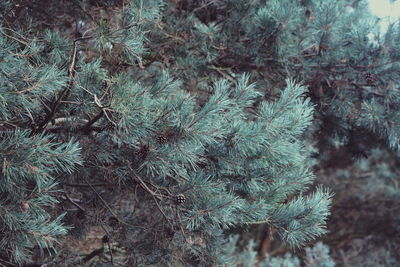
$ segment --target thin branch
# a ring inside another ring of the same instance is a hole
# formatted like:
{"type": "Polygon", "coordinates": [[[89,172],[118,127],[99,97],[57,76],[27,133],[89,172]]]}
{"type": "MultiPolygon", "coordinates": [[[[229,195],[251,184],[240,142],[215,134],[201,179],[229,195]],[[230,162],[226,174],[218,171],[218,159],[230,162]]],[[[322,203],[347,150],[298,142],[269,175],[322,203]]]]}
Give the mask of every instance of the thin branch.
{"type": "Polygon", "coordinates": [[[180,229],[184,238],[187,243],[189,241],[187,240],[183,226],[181,217],[178,211],[178,209],[176,209],[176,216],[178,220],[180,229]]]}
{"type": "Polygon", "coordinates": [[[95,123],[101,118],[103,117],[104,113],[105,113],[103,109],[97,114],[99,115],[97,115],[87,122],[85,126],[84,127],[84,132],[89,132],[91,130],[91,126],[95,123]]]}
{"type": "Polygon", "coordinates": [[[172,229],[174,229],[174,225],[172,223],[166,215],[160,206],[156,198],[153,196],[153,198],[158,208],[164,217],[170,225],[172,229]]]}
{"type": "Polygon", "coordinates": [[[107,235],[108,236],[107,240],[107,244],[110,256],[110,260],[113,266],[114,263],[113,259],[113,255],[110,243],[110,239],[111,235],[110,234],[104,226],[102,223],[101,225],[100,225],[107,235]]]}
{"type": "Polygon", "coordinates": [[[83,212],[86,212],[86,210],[70,198],[68,194],[65,192],[64,193],[64,194],[69,202],[71,203],[83,212]]]}
{"type": "Polygon", "coordinates": [[[250,224],[248,225],[253,224],[251,225],[260,224],[267,224],[271,223],[270,219],[268,217],[267,219],[259,221],[254,221],[244,222],[244,224],[250,224]]]}
{"type": "Polygon", "coordinates": [[[72,88],[74,83],[74,79],[76,72],[75,68],[77,63],[77,41],[83,39],[81,38],[73,40],[73,51],[72,53],[70,65],[68,69],[68,73],[69,79],[66,86],[65,86],[63,90],[59,95],[57,99],[53,104],[51,108],[51,112],[47,115],[44,121],[40,124],[39,124],[37,128],[32,131],[30,135],[36,134],[44,130],[45,126],[52,120],[54,116],[60,108],[61,102],[68,94],[72,88]]]}
{"type": "Polygon", "coordinates": [[[92,186],[94,187],[111,186],[118,186],[115,184],[106,183],[102,183],[90,184],[91,185],[85,184],[76,184],[64,183],[60,183],[63,185],[73,187],[88,187],[92,186]]]}
{"type": "Polygon", "coordinates": [[[83,258],[81,262],[84,263],[88,262],[89,261],[93,258],[100,255],[104,252],[104,248],[102,247],[103,248],[96,249],[89,254],[83,258]]]}
{"type": "Polygon", "coordinates": [[[144,189],[148,192],[154,197],[155,197],[161,201],[163,200],[162,197],[162,195],[157,194],[157,193],[150,189],[144,181],[135,173],[134,174],[135,178],[138,180],[143,189],[144,189]]]}
{"type": "Polygon", "coordinates": [[[0,32],[4,35],[18,42],[23,44],[28,47],[29,47],[29,44],[26,42],[12,36],[7,34],[3,31],[2,31],[0,27],[0,32]]]}
{"type": "Polygon", "coordinates": [[[84,177],[82,177],[84,180],[92,190],[99,198],[101,201],[109,211],[118,221],[119,222],[123,224],[128,226],[133,227],[146,228],[144,227],[132,225],[126,222],[119,218],[119,216],[115,214],[115,213],[108,204],[96,190],[84,177]]]}

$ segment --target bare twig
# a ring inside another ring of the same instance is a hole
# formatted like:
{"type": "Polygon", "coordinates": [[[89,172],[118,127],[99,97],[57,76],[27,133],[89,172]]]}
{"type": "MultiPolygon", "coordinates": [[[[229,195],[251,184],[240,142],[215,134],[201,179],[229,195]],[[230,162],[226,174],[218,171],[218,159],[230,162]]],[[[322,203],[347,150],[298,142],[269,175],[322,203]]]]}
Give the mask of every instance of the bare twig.
{"type": "Polygon", "coordinates": [[[88,187],[92,186],[94,187],[111,186],[118,186],[115,184],[107,183],[103,183],[89,184],[91,185],[85,184],[74,184],[66,183],[62,183],[62,185],[73,187],[88,187]]]}
{"type": "Polygon", "coordinates": [[[119,218],[119,217],[111,208],[108,204],[96,190],[84,177],[82,177],[92,190],[99,198],[104,205],[109,211],[117,220],[123,224],[128,226],[133,227],[146,228],[144,227],[143,227],[132,225],[126,222],[119,218]]]}
{"type": "Polygon", "coordinates": [[[102,229],[104,230],[108,237],[107,242],[107,244],[110,256],[110,260],[112,265],[114,264],[113,257],[113,255],[110,243],[110,238],[111,236],[107,229],[105,228],[103,224],[101,224],[102,229]]]}
{"type": "Polygon", "coordinates": [[[172,223],[166,215],[160,206],[156,198],[153,196],[153,198],[158,208],[164,217],[170,225],[172,229],[174,229],[174,225],[172,223]]]}
{"type": "Polygon", "coordinates": [[[82,207],[69,197],[69,196],[65,191],[64,194],[68,201],[71,203],[83,212],[86,212],[86,210],[82,207]]]}
{"type": "Polygon", "coordinates": [[[178,220],[180,229],[184,238],[187,243],[188,241],[186,237],[185,231],[184,231],[181,217],[178,211],[178,209],[176,209],[176,216],[178,220]]]}
{"type": "Polygon", "coordinates": [[[20,43],[24,44],[24,45],[29,47],[29,44],[28,43],[24,41],[19,39],[7,34],[3,31],[2,31],[0,27],[0,32],[4,35],[20,43]]]}
{"type": "Polygon", "coordinates": [[[163,196],[158,194],[149,188],[146,183],[142,180],[140,176],[138,176],[135,172],[134,175],[136,179],[137,180],[138,180],[143,189],[150,193],[153,197],[155,197],[161,201],[163,200],[163,196]]]}
{"type": "Polygon", "coordinates": [[[100,255],[104,252],[104,248],[102,247],[98,249],[96,249],[89,254],[83,258],[81,262],[84,263],[85,263],[89,261],[93,258],[100,255]]]}

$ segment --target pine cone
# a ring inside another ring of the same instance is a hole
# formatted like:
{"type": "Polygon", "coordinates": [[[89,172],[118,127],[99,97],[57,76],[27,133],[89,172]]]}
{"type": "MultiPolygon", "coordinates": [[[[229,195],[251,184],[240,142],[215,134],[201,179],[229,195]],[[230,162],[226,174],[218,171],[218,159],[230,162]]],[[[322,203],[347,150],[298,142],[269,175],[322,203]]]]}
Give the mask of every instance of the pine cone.
{"type": "Polygon", "coordinates": [[[179,194],[177,195],[176,196],[176,201],[177,205],[179,205],[183,204],[186,200],[185,196],[183,194],[179,194]]]}
{"type": "Polygon", "coordinates": [[[371,73],[369,72],[365,74],[365,78],[366,80],[368,85],[374,85],[377,80],[377,78],[371,73]]]}
{"type": "Polygon", "coordinates": [[[160,144],[166,144],[168,142],[168,138],[163,135],[161,135],[157,137],[157,142],[160,144]]]}

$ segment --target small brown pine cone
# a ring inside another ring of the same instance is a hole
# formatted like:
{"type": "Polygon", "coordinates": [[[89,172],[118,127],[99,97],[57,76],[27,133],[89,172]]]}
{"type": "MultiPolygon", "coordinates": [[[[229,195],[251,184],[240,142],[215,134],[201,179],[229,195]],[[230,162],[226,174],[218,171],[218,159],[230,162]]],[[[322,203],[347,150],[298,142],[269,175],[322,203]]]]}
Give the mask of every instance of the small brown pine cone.
{"type": "Polygon", "coordinates": [[[177,205],[181,205],[181,204],[185,203],[186,199],[184,195],[183,194],[180,194],[176,195],[176,201],[177,205]]]}

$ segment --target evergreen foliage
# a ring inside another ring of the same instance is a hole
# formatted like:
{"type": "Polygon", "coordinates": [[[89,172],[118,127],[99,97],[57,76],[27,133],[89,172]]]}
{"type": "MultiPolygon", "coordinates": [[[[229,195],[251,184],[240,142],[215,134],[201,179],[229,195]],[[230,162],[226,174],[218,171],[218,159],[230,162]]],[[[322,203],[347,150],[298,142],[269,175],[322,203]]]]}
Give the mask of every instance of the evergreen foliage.
{"type": "Polygon", "coordinates": [[[272,267],[298,267],[302,266],[311,267],[334,267],[335,263],[329,254],[329,248],[320,242],[316,243],[313,247],[309,247],[305,248],[305,253],[301,260],[297,257],[287,252],[284,256],[278,257],[272,257],[266,254],[264,259],[260,260],[258,258],[257,253],[254,248],[254,243],[252,239],[243,251],[235,251],[237,240],[238,242],[238,236],[231,236],[228,242],[224,245],[223,256],[230,263],[226,266],[254,267],[252,266],[272,267]]]}
{"type": "Polygon", "coordinates": [[[335,196],[336,204],[332,211],[336,216],[330,220],[330,231],[339,233],[335,238],[345,240],[335,256],[341,259],[342,264],[346,266],[397,266],[399,262],[397,255],[399,240],[397,233],[400,229],[400,219],[398,211],[400,207],[398,184],[399,180],[398,157],[387,147],[381,146],[372,150],[368,158],[361,158],[345,167],[325,171],[326,178],[324,184],[330,187],[337,192],[335,196]],[[348,213],[355,218],[352,226],[344,229],[337,221],[346,216],[348,213]]]}
{"type": "Polygon", "coordinates": [[[61,221],[65,214],[52,215],[48,209],[59,203],[53,194],[59,191],[54,175],[62,173],[71,173],[80,162],[80,150],[77,144],[72,142],[57,143],[52,136],[38,135],[30,137],[27,131],[17,130],[13,132],[5,132],[1,134],[0,150],[2,160],[0,185],[1,195],[0,245],[2,257],[9,257],[19,263],[26,261],[31,253],[31,249],[37,246],[41,249],[49,249],[54,247],[57,236],[66,234],[68,228],[61,221]]]}
{"type": "MultiPolygon", "coordinates": [[[[74,37],[32,23],[30,33],[22,21],[18,30],[4,25],[1,30],[2,57],[1,61],[2,125],[6,128],[1,146],[4,155],[2,173],[2,208],[9,210],[10,216],[2,217],[3,231],[8,234],[2,238],[2,247],[10,261],[21,263],[29,260],[27,249],[36,245],[40,248],[51,248],[58,235],[66,233],[61,214],[53,221],[44,207],[55,207],[60,189],[56,183],[67,185],[84,181],[97,196],[113,218],[132,236],[120,241],[135,258],[137,265],[174,264],[180,261],[195,264],[218,262],[218,246],[225,238],[222,231],[229,228],[254,224],[265,224],[276,228],[283,240],[294,246],[299,246],[325,233],[325,220],[328,215],[331,195],[326,189],[318,188],[308,196],[300,194],[314,179],[301,136],[311,122],[313,109],[309,99],[304,98],[305,87],[289,79],[279,98],[274,101],[260,100],[261,92],[245,73],[233,81],[210,78],[208,88],[209,97],[203,101],[184,90],[181,81],[164,70],[160,75],[141,82],[129,73],[124,65],[136,64],[144,69],[141,57],[144,51],[145,32],[154,30],[161,17],[162,2],[135,0],[118,10],[112,21],[101,20],[74,37]],[[142,188],[136,198],[142,203],[141,209],[151,210],[155,213],[143,219],[138,214],[124,215],[113,211],[106,201],[113,201],[113,197],[103,197],[91,184],[104,181],[126,187],[132,193],[142,188]],[[144,228],[161,233],[158,244],[150,241],[144,228]],[[29,187],[21,191],[14,186],[17,182],[23,188],[29,181],[29,187]],[[82,165],[75,174],[71,174],[76,165],[82,165]],[[31,220],[34,213],[38,218],[31,220]],[[17,243],[17,249],[10,250],[17,243]]],[[[66,198],[88,216],[89,212],[70,198],[67,193],[66,198]]]]}
{"type": "MultiPolygon", "coordinates": [[[[277,1],[262,1],[228,0],[226,1],[207,1],[203,3],[195,1],[185,1],[184,12],[173,12],[174,16],[167,18],[167,28],[174,21],[181,22],[179,30],[184,32],[185,39],[194,41],[185,43],[171,49],[177,59],[178,67],[191,78],[199,72],[203,75],[216,70],[230,76],[241,71],[254,71],[260,78],[267,79],[266,86],[273,89],[286,77],[294,77],[303,80],[305,84],[310,86],[310,95],[314,101],[318,103],[318,115],[323,121],[323,127],[333,129],[330,134],[337,133],[350,144],[353,132],[370,132],[378,138],[384,140],[394,149],[398,150],[399,128],[398,108],[399,92],[397,88],[399,60],[398,52],[399,23],[391,24],[387,32],[379,32],[378,19],[370,14],[366,1],[331,0],[277,1]]],[[[170,26],[169,31],[175,31],[170,26]]]]}
{"type": "MultiPolygon", "coordinates": [[[[334,159],[330,151],[350,147],[350,157],[362,155],[370,158],[356,162],[351,168],[331,172],[328,184],[337,190],[342,184],[338,177],[352,177],[358,182],[360,172],[375,174],[357,194],[358,199],[369,198],[379,182],[385,189],[374,194],[398,203],[395,165],[378,164],[379,158],[397,159],[399,146],[399,51],[400,23],[391,24],[387,32],[381,33],[364,0],[270,0],[168,0],[77,0],[64,2],[40,0],[35,1],[1,1],[0,6],[0,255],[2,263],[22,265],[37,260],[57,265],[189,266],[335,266],[327,247],[321,243],[305,250],[302,260],[290,254],[280,257],[258,254],[253,236],[244,249],[230,233],[261,227],[275,231],[289,247],[301,247],[326,233],[326,220],[330,212],[332,193],[323,186],[313,187],[315,163],[325,166],[334,159]],[[63,246],[66,235],[84,239],[92,229],[100,229],[102,245],[86,255],[63,246]],[[58,241],[66,255],[53,253],[58,241]],[[310,126],[317,128],[319,134],[306,133],[310,126]],[[312,146],[318,143],[319,153],[312,146]]],[[[396,262],[390,253],[386,262],[396,262]]],[[[399,209],[396,203],[390,211],[399,209]]]]}

